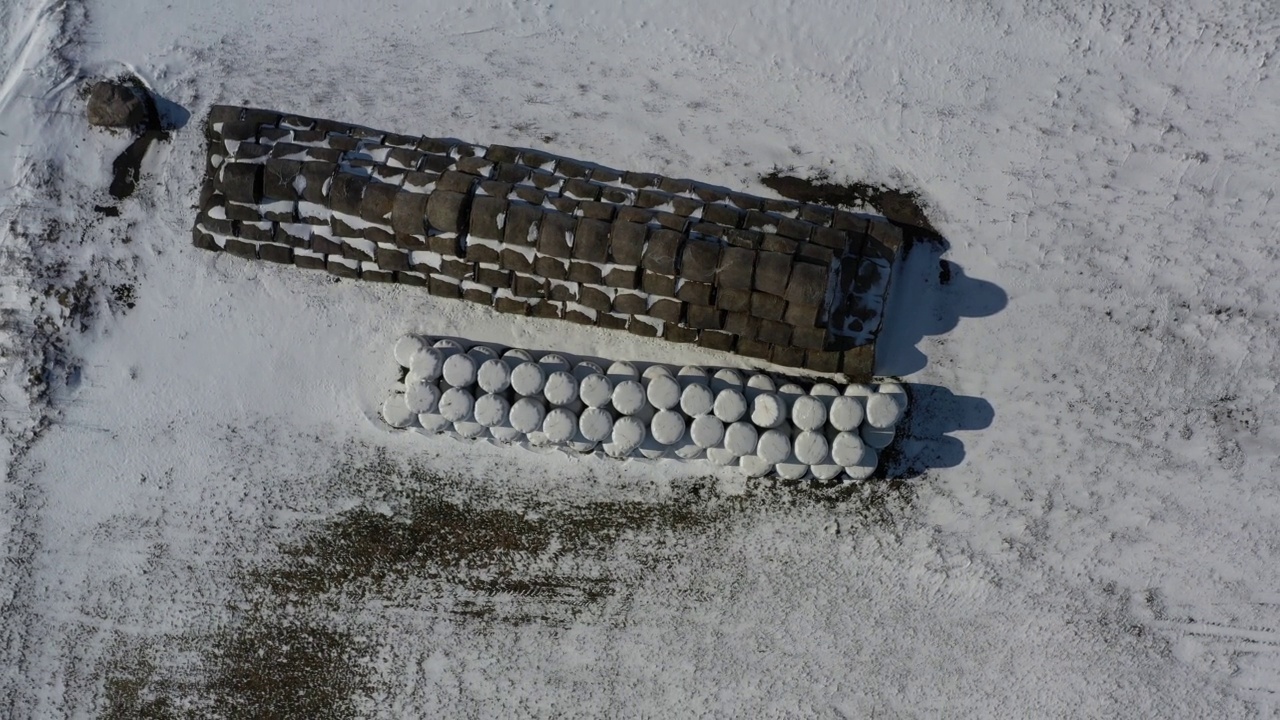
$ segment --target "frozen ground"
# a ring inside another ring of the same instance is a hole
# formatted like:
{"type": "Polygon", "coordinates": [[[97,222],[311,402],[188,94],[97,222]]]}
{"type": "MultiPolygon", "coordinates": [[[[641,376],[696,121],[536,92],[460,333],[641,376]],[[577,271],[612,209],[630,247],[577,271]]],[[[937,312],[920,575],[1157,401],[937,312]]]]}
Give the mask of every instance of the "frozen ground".
{"type": "Polygon", "coordinates": [[[6,0],[0,8],[0,220],[4,468],[0,714],[11,717],[369,716],[1274,717],[1280,690],[1277,332],[1280,207],[1273,208],[1280,109],[1275,53],[1280,17],[1273,3],[827,2],[196,2],[6,0]],[[405,131],[538,147],[615,166],[683,175],[766,193],[757,179],[776,166],[920,190],[949,245],[947,273],[926,276],[912,323],[882,369],[928,388],[916,444],[937,461],[911,478],[843,501],[686,475],[684,469],[543,456],[386,433],[371,419],[392,374],[385,347],[404,330],[635,359],[709,361],[689,350],[536,320],[520,326],[465,303],[436,302],[411,288],[368,286],[201,252],[188,244],[203,149],[198,122],[212,102],[243,102],[405,131]],[[148,158],[140,191],[106,216],[109,162],[129,141],[83,124],[83,80],[132,70],[192,117],[148,158]]]}

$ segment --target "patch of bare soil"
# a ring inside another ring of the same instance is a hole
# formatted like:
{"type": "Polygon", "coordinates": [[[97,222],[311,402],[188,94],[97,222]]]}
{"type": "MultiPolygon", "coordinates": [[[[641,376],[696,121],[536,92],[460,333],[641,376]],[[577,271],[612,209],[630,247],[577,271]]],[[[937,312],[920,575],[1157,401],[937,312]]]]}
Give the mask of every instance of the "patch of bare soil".
{"type": "Polygon", "coordinates": [[[828,175],[820,173],[810,178],[802,178],[776,169],[760,178],[763,184],[784,197],[797,201],[834,207],[855,207],[870,206],[894,223],[927,237],[938,235],[922,206],[920,197],[917,192],[858,182],[846,184],[832,183],[828,175]]]}

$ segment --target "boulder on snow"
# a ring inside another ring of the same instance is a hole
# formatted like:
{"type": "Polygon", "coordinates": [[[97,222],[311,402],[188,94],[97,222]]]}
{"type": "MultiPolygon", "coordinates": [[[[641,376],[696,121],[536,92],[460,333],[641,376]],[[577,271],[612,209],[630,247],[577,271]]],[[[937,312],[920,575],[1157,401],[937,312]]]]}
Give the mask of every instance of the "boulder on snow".
{"type": "Polygon", "coordinates": [[[145,120],[146,112],[142,96],[140,92],[131,87],[108,81],[99,81],[92,87],[87,106],[87,120],[92,125],[104,127],[132,128],[140,124],[145,120]]]}

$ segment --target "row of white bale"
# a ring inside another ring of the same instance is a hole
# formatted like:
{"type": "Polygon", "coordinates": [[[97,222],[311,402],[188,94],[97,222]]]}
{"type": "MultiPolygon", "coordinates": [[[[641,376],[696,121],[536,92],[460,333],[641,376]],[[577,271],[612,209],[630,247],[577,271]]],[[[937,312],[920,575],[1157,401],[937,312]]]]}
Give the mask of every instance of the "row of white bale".
{"type": "Polygon", "coordinates": [[[704,459],[720,466],[735,465],[754,478],[772,473],[787,480],[861,481],[874,474],[880,451],[889,445],[908,405],[905,390],[895,383],[849,385],[842,389],[820,382],[806,390],[794,382],[779,381],[765,373],[652,364],[641,372],[634,364],[618,360],[607,367],[591,361],[572,362],[557,353],[534,354],[520,349],[497,350],[484,344],[466,347],[454,340],[408,335],[397,340],[393,355],[405,372],[404,383],[383,405],[382,416],[390,427],[516,444],[535,450],[561,449],[581,453],[600,451],[611,457],[704,459]]]}

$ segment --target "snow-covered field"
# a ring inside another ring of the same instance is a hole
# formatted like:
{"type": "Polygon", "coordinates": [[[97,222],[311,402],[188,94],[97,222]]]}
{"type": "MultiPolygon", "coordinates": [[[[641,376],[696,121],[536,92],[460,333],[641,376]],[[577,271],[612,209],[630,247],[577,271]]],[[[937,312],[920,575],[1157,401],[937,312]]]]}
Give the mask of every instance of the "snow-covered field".
{"type": "Polygon", "coordinates": [[[0,336],[3,455],[0,714],[6,717],[760,717],[1272,717],[1280,710],[1280,405],[1275,377],[1280,336],[1280,206],[1271,209],[1280,161],[1280,83],[1275,74],[1280,11],[1274,3],[836,2],[514,2],[6,0],[0,5],[0,336]],[[190,246],[207,108],[217,102],[252,104],[401,131],[542,148],[608,165],[685,176],[765,194],[758,178],[775,167],[918,190],[949,245],[947,273],[922,275],[914,315],[881,369],[919,386],[909,447],[933,460],[929,470],[840,499],[693,474],[702,468],[547,455],[385,432],[375,413],[396,372],[385,351],[400,333],[417,332],[642,361],[720,363],[714,354],[545,320],[520,324],[468,303],[437,301],[418,289],[359,283],[202,252],[190,246]],[[84,124],[85,81],[132,71],[191,118],[148,156],[138,192],[105,215],[111,161],[130,140],[84,124]]]}

